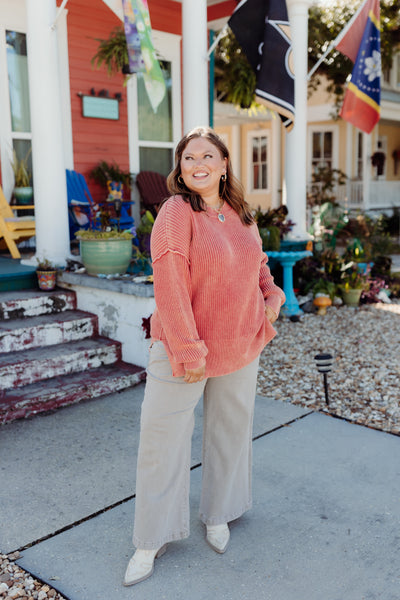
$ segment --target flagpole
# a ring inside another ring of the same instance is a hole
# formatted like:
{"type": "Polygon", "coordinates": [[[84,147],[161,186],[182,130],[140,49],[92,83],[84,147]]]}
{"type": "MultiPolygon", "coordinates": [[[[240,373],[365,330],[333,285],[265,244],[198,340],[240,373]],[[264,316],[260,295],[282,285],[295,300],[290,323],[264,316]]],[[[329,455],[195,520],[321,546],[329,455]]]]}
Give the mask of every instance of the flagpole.
{"type": "Polygon", "coordinates": [[[317,69],[327,56],[340,42],[346,34],[355,20],[356,20],[362,10],[369,0],[364,0],[358,8],[347,24],[342,29],[337,36],[330,44],[328,48],[325,52],[320,58],[310,71],[307,76],[307,80],[309,80],[317,69]]]}

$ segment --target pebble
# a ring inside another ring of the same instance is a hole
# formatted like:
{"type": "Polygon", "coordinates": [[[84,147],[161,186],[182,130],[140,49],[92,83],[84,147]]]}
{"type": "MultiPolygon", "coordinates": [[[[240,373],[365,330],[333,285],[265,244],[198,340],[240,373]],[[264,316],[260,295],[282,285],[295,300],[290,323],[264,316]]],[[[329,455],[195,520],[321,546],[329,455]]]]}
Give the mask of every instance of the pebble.
{"type": "Polygon", "coordinates": [[[18,551],[7,555],[0,554],[0,598],[4,598],[4,600],[17,600],[20,598],[28,600],[66,600],[61,594],[48,585],[34,579],[31,574],[27,573],[14,562],[22,557],[18,551]]]}
{"type": "Polygon", "coordinates": [[[400,429],[400,388],[399,384],[400,362],[398,349],[400,345],[400,300],[395,300],[391,304],[381,303],[362,305],[355,309],[344,306],[333,306],[328,308],[326,315],[322,316],[315,313],[302,315],[299,322],[294,322],[287,318],[281,318],[274,324],[278,334],[267,346],[261,355],[257,393],[277,400],[290,402],[310,409],[323,411],[360,424],[399,435],[400,429]],[[329,406],[325,401],[323,377],[317,370],[314,355],[327,352],[334,357],[332,371],[327,375],[329,406]]]}

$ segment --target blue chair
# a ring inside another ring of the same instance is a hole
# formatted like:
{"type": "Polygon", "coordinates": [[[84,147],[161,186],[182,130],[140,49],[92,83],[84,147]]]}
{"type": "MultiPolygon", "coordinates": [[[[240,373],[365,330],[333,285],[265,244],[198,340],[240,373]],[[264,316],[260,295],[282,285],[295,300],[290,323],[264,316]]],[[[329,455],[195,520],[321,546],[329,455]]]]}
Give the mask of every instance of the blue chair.
{"type": "MultiPolygon", "coordinates": [[[[97,206],[92,197],[84,176],[76,171],[66,169],[68,208],[70,232],[70,237],[73,238],[76,232],[80,229],[86,229],[90,227],[96,229],[100,229],[100,220],[95,207],[97,206]]],[[[128,213],[126,205],[131,205],[133,202],[123,202],[121,209],[121,218],[119,219],[119,227],[122,229],[129,229],[133,227],[134,220],[128,213]]],[[[118,226],[118,221],[116,218],[111,218],[110,221],[113,226],[118,226]]]]}

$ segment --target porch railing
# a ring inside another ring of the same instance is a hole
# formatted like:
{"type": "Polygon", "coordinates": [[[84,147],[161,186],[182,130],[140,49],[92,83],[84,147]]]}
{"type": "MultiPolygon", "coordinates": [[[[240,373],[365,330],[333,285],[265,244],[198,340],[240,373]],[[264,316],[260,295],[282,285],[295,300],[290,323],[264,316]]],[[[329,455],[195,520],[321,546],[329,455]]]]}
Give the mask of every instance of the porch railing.
{"type": "MultiPolygon", "coordinates": [[[[400,207],[400,181],[380,181],[372,180],[369,185],[369,191],[368,198],[364,198],[364,189],[362,181],[351,181],[339,186],[335,186],[332,192],[336,199],[336,202],[349,210],[378,210],[389,209],[395,207],[400,207]]],[[[313,183],[312,186],[314,190],[323,184],[313,183]]],[[[311,184],[308,189],[311,193],[311,184]]]]}

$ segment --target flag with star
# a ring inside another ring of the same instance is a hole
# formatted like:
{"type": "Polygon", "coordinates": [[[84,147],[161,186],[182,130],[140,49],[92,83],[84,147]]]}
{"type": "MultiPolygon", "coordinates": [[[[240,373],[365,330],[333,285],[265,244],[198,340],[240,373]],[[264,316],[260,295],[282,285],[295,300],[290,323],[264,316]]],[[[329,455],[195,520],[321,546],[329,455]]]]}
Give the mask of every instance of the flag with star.
{"type": "Polygon", "coordinates": [[[285,127],[289,130],[293,127],[294,117],[294,77],[290,29],[286,4],[285,0],[241,0],[228,21],[230,27],[256,75],[256,99],[261,103],[278,112],[285,127]]]}
{"type": "Polygon", "coordinates": [[[354,61],[355,50],[354,46],[359,39],[359,45],[351,78],[348,84],[340,114],[341,117],[366,133],[370,134],[380,117],[381,70],[380,35],[380,13],[379,0],[367,0],[363,4],[359,16],[347,30],[346,34],[335,47],[354,61]],[[364,29],[360,31],[360,22],[362,18],[365,23],[364,29]]]}

